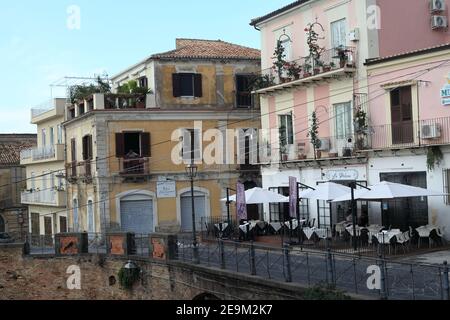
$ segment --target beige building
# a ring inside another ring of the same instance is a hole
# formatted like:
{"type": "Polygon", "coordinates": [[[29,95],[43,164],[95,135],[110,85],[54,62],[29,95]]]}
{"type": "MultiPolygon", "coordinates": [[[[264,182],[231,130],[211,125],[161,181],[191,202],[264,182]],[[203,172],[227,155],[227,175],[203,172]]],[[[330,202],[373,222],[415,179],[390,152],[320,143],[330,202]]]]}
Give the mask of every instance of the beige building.
{"type": "MultiPolygon", "coordinates": [[[[175,50],[152,56],[113,77],[114,93],[94,94],[78,101],[69,107],[65,124],[68,145],[67,164],[69,208],[69,227],[79,231],[98,232],[105,230],[132,231],[136,233],[148,233],[156,231],[190,231],[192,227],[191,195],[190,182],[185,170],[186,166],[192,160],[185,157],[178,163],[173,159],[181,156],[177,146],[183,145],[188,139],[181,141],[173,134],[183,132],[179,138],[184,139],[186,131],[206,151],[207,143],[203,134],[209,129],[216,128],[225,133],[225,129],[246,129],[259,128],[259,107],[253,103],[249,87],[249,75],[260,70],[260,51],[220,41],[178,39],[175,50]],[[136,80],[140,94],[123,94],[123,85],[134,87],[130,80],[136,80]]],[[[259,184],[259,167],[246,165],[239,165],[234,158],[226,164],[204,164],[201,152],[191,154],[198,165],[194,198],[198,230],[201,226],[202,218],[226,216],[225,204],[219,200],[226,196],[226,188],[235,188],[238,180],[253,186],[259,184]]]]}
{"type": "Polygon", "coordinates": [[[62,124],[64,120],[64,116],[66,99],[53,99],[47,109],[31,109],[31,123],[37,126],[37,148],[23,150],[21,153],[21,163],[26,169],[27,184],[26,190],[22,192],[21,197],[22,204],[28,205],[29,211],[29,232],[35,235],[50,235],[67,231],[66,196],[66,185],[64,176],[65,140],[62,124]]]}
{"type": "Polygon", "coordinates": [[[0,134],[0,234],[6,233],[13,238],[24,240],[28,225],[27,208],[20,203],[20,192],[26,187],[25,176],[25,168],[20,165],[20,154],[21,150],[29,148],[36,145],[36,135],[32,134],[0,134]]]}

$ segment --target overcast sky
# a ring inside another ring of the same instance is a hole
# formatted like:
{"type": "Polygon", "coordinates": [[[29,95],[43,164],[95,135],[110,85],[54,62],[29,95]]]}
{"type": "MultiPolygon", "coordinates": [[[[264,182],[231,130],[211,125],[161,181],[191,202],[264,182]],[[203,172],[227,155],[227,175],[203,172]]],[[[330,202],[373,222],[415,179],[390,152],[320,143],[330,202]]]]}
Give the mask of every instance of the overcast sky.
{"type": "Polygon", "coordinates": [[[130,0],[126,1],[92,0],[54,1],[48,0],[32,1],[18,0],[12,1],[0,0],[0,133],[12,133],[35,132],[35,126],[30,124],[30,108],[42,105],[53,96],[61,96],[64,92],[60,89],[51,89],[51,84],[66,76],[76,76],[87,77],[106,72],[112,75],[152,54],[174,49],[176,37],[211,39],[219,39],[260,49],[260,33],[248,25],[251,19],[272,11],[292,2],[294,0],[229,0],[225,1],[209,0],[130,0]],[[78,9],[80,13],[79,25],[76,18],[78,9]]]}

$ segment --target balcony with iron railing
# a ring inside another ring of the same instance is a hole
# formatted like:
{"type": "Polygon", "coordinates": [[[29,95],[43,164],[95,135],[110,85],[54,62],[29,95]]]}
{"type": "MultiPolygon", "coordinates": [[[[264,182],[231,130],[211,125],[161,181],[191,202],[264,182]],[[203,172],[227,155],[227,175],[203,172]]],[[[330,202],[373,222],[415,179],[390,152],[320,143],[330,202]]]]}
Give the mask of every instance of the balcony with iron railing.
{"type": "Polygon", "coordinates": [[[36,124],[58,117],[64,117],[64,111],[65,107],[66,99],[62,98],[56,98],[45,102],[41,104],[41,105],[31,109],[31,123],[36,124]]]}
{"type": "Polygon", "coordinates": [[[314,148],[310,139],[303,139],[297,140],[295,144],[289,144],[281,147],[274,144],[272,145],[271,156],[271,162],[278,162],[282,163],[287,162],[307,162],[312,160],[316,161],[345,159],[361,157],[357,152],[358,151],[367,148],[367,137],[352,133],[350,134],[335,136],[319,136],[316,149],[314,148]]]}
{"type": "Polygon", "coordinates": [[[65,147],[62,143],[38,148],[36,148],[22,150],[20,154],[21,160],[21,164],[24,165],[36,163],[48,162],[55,161],[64,161],[64,149],[65,147]]]}
{"type": "Polygon", "coordinates": [[[124,158],[118,158],[119,164],[119,176],[126,178],[134,178],[145,177],[150,175],[150,158],[141,157],[143,158],[134,158],[130,159],[124,158]]]}
{"type": "Polygon", "coordinates": [[[129,110],[131,111],[155,108],[156,106],[155,94],[151,93],[145,94],[131,94],[97,93],[88,96],[82,100],[77,101],[67,106],[67,121],[81,116],[92,111],[99,110],[116,110],[120,111],[129,110]]]}
{"type": "Polygon", "coordinates": [[[88,184],[92,183],[93,179],[93,171],[92,169],[94,165],[92,160],[84,160],[86,161],[74,162],[66,164],[66,173],[67,179],[69,183],[83,182],[88,184]]]}
{"type": "Polygon", "coordinates": [[[40,205],[49,206],[62,207],[66,206],[66,193],[64,190],[54,189],[52,190],[35,190],[29,191],[29,190],[21,192],[21,203],[28,205],[40,205]]]}
{"type": "Polygon", "coordinates": [[[344,76],[351,75],[355,72],[357,64],[356,50],[352,47],[340,47],[323,51],[318,58],[310,56],[287,62],[280,69],[274,67],[263,70],[254,77],[252,84],[253,92],[260,94],[272,93],[276,91],[303,86],[313,83],[317,83],[322,81],[326,81],[344,76]]]}
{"type": "Polygon", "coordinates": [[[450,144],[450,117],[444,117],[440,118],[428,119],[412,121],[405,121],[398,123],[379,125],[373,125],[368,128],[365,134],[367,136],[368,144],[366,150],[401,149],[416,147],[421,147],[445,145],[450,144]]]}

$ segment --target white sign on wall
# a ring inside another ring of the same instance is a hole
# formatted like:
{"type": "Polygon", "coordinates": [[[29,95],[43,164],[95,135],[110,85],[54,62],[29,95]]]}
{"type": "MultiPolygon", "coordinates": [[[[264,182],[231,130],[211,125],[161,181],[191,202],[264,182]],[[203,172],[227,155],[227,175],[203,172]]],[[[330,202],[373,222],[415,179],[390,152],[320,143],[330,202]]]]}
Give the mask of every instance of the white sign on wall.
{"type": "Polygon", "coordinates": [[[157,182],[157,197],[160,198],[175,198],[176,196],[176,182],[174,181],[159,181],[161,182],[157,182]]]}
{"type": "Polygon", "coordinates": [[[450,73],[447,78],[448,82],[441,90],[441,95],[440,93],[442,104],[443,105],[450,105],[450,73]]]}
{"type": "Polygon", "coordinates": [[[327,179],[330,181],[347,181],[358,180],[359,176],[359,174],[357,170],[329,170],[326,174],[327,179]]]}

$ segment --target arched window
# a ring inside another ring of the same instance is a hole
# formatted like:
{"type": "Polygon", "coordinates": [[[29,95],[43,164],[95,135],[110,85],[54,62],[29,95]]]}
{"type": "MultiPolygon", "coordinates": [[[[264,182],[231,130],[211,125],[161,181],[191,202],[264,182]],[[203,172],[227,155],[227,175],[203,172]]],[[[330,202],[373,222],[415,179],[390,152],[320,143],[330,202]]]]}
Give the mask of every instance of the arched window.
{"type": "Polygon", "coordinates": [[[5,228],[5,223],[3,218],[0,214],[0,233],[4,233],[6,231],[5,228]]]}

